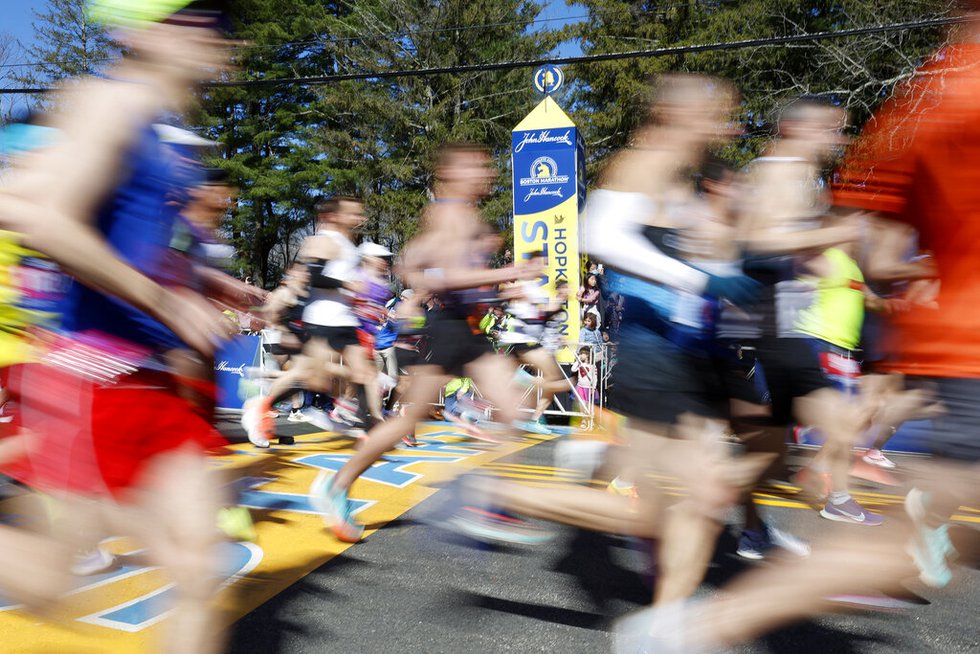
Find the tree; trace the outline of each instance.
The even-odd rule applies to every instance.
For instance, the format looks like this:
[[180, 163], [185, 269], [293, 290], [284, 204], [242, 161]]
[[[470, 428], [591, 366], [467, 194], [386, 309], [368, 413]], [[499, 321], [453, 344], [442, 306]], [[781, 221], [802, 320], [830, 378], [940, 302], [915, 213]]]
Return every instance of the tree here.
[[[617, 61], [577, 66], [571, 72], [576, 78], [576, 103], [584, 109], [578, 116], [591, 147], [590, 173], [594, 175], [607, 153], [623, 145], [645, 112], [647, 77], [655, 73], [669, 71], [705, 72], [735, 81], [744, 95], [742, 116], [747, 134], [724, 153], [734, 162], [743, 163], [756, 154], [771, 137], [773, 120], [781, 103], [801, 95], [818, 95], [850, 110], [853, 125], [860, 126], [900, 80], [909, 75], [925, 56], [944, 42], [945, 32], [936, 28], [867, 35], [770, 47], [765, 46], [650, 59]], [[569, 34], [581, 39], [586, 54], [685, 44], [723, 42], [782, 35], [812, 33], [950, 15], [956, 3], [951, 0], [910, 0], [885, 4], [871, 0], [782, 0], [629, 2], [621, 0], [586, 0], [590, 19], [568, 30]]]
[[[343, 82], [322, 87], [296, 85], [211, 89], [204, 95], [200, 119], [226, 148], [221, 164], [242, 182], [241, 200], [228, 225], [229, 236], [242, 254], [242, 266], [269, 285], [295, 253], [296, 240], [311, 229], [316, 199], [329, 194], [353, 194], [365, 198], [369, 217], [364, 236], [397, 250], [414, 231], [431, 183], [430, 164], [439, 145], [450, 140], [471, 140], [491, 146], [502, 171], [501, 183], [484, 207], [488, 216], [503, 228], [511, 218], [510, 186], [504, 177], [509, 160], [509, 131], [535, 102], [526, 71], [453, 74], [386, 81]], [[526, 31], [541, 7], [525, 0], [506, 0], [490, 5], [454, 0], [435, 2], [360, 0], [333, 4], [310, 0], [244, 0], [235, 14], [236, 36], [252, 42], [238, 52], [239, 79], [265, 79], [476, 63], [543, 56], [556, 42], [554, 34], [530, 34]]]
[[[430, 166], [439, 147], [448, 141], [470, 141], [488, 145], [502, 175], [492, 195], [484, 204], [485, 217], [507, 233], [512, 216], [509, 170], [510, 130], [537, 102], [527, 71], [457, 73], [337, 84], [321, 90], [321, 97], [315, 108], [327, 119], [320, 123], [315, 135], [331, 162], [331, 178], [336, 187], [365, 196], [371, 220], [367, 227], [368, 236], [396, 249], [412, 235], [432, 181]], [[558, 40], [554, 33], [528, 31], [542, 7], [526, 0], [504, 0], [494, 3], [475, 3], [459, 0], [424, 3], [410, 0], [362, 0], [351, 4], [351, 13], [336, 18], [332, 27], [338, 72], [443, 67], [541, 57], [552, 49]]]
[[[13, 65], [18, 54], [19, 49], [15, 39], [8, 34], [0, 32], [0, 82], [3, 82], [3, 86], [9, 86], [8, 80], [13, 80], [12, 73], [15, 69]], [[15, 95], [2, 95], [0, 98], [0, 126], [9, 122], [14, 108]]]
[[[310, 135], [319, 117], [310, 107], [318, 98], [310, 88], [292, 85], [271, 87], [234, 87], [212, 88], [203, 95], [200, 112], [192, 120], [206, 126], [211, 135], [225, 146], [218, 164], [226, 168], [241, 187], [238, 204], [224, 229], [239, 253], [241, 268], [267, 286], [276, 280], [293, 256], [298, 237], [311, 228], [314, 205], [323, 192], [327, 176], [324, 155], [312, 147]], [[233, 16], [236, 37], [249, 40], [250, 44], [238, 50], [235, 59], [243, 79], [269, 79], [322, 74], [329, 69], [330, 54], [321, 45], [329, 15], [342, 11], [338, 6], [314, 0], [245, 0], [237, 4]]]
[[[49, 0], [45, 11], [33, 10], [35, 38], [33, 44], [23, 48], [25, 59], [32, 64], [31, 68], [13, 75], [14, 79], [20, 83], [33, 88], [46, 88], [64, 79], [92, 74], [117, 54], [118, 49], [102, 25], [90, 19], [86, 11], [86, 0]], [[43, 103], [44, 96], [39, 94], [34, 97], [35, 101]]]

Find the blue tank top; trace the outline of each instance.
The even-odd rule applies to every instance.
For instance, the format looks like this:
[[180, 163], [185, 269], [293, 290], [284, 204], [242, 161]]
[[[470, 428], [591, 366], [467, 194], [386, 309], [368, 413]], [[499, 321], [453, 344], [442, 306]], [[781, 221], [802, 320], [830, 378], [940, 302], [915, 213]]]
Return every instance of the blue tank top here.
[[[167, 282], [168, 253], [179, 209], [186, 202], [189, 189], [196, 183], [198, 171], [181, 160], [173, 149], [161, 142], [152, 127], [147, 126], [140, 134], [124, 159], [125, 177], [98, 211], [96, 227], [122, 259], [154, 280]], [[64, 303], [62, 327], [70, 332], [98, 331], [156, 350], [165, 350], [184, 346], [179, 338], [165, 326], [127, 303], [94, 290], [77, 282], [72, 282]]]
[[[606, 280], [607, 292], [621, 294], [624, 299], [622, 322], [653, 331], [685, 350], [703, 351], [709, 347], [715, 335], [715, 328], [720, 307], [716, 298], [696, 295], [632, 276], [607, 267]], [[677, 245], [682, 237], [678, 230], [647, 226], [643, 231], [644, 237], [664, 254], [679, 259]]]

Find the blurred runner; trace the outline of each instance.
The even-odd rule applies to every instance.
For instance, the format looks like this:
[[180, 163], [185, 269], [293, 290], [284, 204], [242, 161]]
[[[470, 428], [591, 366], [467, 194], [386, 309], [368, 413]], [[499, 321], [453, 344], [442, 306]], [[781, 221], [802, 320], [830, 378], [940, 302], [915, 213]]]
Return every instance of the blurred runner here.
[[493, 354], [485, 338], [469, 321], [489, 292], [482, 288], [517, 279], [537, 279], [541, 274], [540, 267], [530, 266], [489, 269], [480, 240], [486, 229], [474, 205], [488, 193], [495, 175], [485, 148], [466, 145], [451, 145], [443, 147], [436, 169], [435, 199], [427, 208], [422, 219], [422, 232], [405, 249], [401, 278], [418, 293], [439, 293], [444, 307], [429, 318], [427, 330], [431, 343], [429, 361], [418, 367], [405, 400], [405, 414], [374, 427], [368, 435], [368, 440], [333, 477], [324, 471], [309, 490], [335, 536], [342, 541], [357, 542], [365, 529], [352, 518], [348, 493], [353, 482], [371, 465], [392, 448], [427, 415], [429, 403], [437, 399], [441, 388], [453, 377], [469, 377], [497, 409], [497, 421], [509, 426], [516, 417], [520, 399], [515, 388], [500, 381], [513, 379], [515, 367], [509, 358]]
[[166, 5], [141, 5], [122, 15], [108, 4], [94, 3], [93, 14], [125, 27], [115, 33], [128, 54], [101, 79], [77, 80], [58, 100], [48, 121], [57, 131], [55, 142], [23, 160], [8, 178], [0, 198], [0, 219], [90, 287], [73, 284], [63, 307], [63, 335], [44, 336], [35, 362], [20, 367], [11, 373], [11, 386], [18, 394], [21, 422], [29, 432], [25, 481], [61, 504], [53, 525], [53, 538], [3, 528], [4, 552], [19, 562], [0, 571], [3, 590], [31, 606], [47, 608], [67, 586], [68, 557], [75, 548], [88, 549], [107, 532], [134, 536], [146, 545], [149, 558], [176, 582], [166, 645], [168, 651], [211, 652], [220, 648], [221, 635], [212, 622], [211, 599], [218, 587], [215, 519], [222, 494], [202, 454], [204, 449], [223, 442], [200, 412], [181, 397], [180, 386], [198, 384], [168, 372], [169, 357], [189, 346], [208, 356], [229, 331], [225, 320], [189, 289], [163, 289], [147, 277], [167, 280], [165, 262], [176, 217], [172, 192], [185, 197], [193, 179], [162, 143], [152, 125], [164, 111], [179, 109], [189, 97], [189, 87], [212, 76], [226, 59], [215, 32], [216, 14], [178, 12], [191, 3], [173, 2]]

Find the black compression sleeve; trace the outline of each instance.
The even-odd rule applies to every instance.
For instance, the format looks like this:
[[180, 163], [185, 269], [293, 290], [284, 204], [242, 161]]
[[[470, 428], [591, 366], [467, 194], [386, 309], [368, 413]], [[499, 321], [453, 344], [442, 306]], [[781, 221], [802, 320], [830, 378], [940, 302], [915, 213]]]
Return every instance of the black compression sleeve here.
[[307, 264], [308, 270], [310, 277], [310, 284], [312, 288], [329, 289], [342, 288], [345, 281], [325, 275], [323, 271], [326, 261], [322, 260], [316, 260]]

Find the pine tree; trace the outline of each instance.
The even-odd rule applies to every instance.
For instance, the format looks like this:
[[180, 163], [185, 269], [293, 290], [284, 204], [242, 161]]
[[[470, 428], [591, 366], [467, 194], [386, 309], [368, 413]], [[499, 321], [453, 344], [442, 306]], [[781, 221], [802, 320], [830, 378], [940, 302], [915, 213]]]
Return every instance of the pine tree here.
[[[118, 49], [102, 25], [91, 20], [86, 13], [86, 0], [49, 0], [44, 11], [33, 10], [35, 38], [33, 43], [27, 47], [22, 46], [25, 61], [32, 63], [31, 67], [13, 75], [14, 80], [31, 88], [45, 88], [65, 79], [94, 73], [117, 53]], [[35, 102], [43, 103], [44, 96], [40, 94], [34, 97]]]
[[[931, 29], [863, 36], [774, 47], [758, 47], [656, 58], [621, 60], [576, 66], [570, 73], [576, 83], [575, 102], [582, 110], [576, 114], [590, 147], [589, 175], [593, 180], [606, 155], [624, 145], [645, 114], [649, 77], [665, 71], [703, 72], [735, 81], [742, 93], [745, 136], [727, 149], [724, 155], [737, 163], [744, 163], [762, 149], [771, 137], [773, 120], [781, 104], [800, 95], [819, 95], [850, 110], [852, 124], [860, 126], [900, 79], [911, 72], [925, 54], [934, 50], [946, 38], [943, 30]], [[676, 45], [724, 42], [783, 35], [820, 32], [948, 15], [956, 4], [951, 0], [909, 0], [887, 4], [870, 0], [690, 0], [681, 3], [676, 0], [584, 0], [590, 17], [567, 32], [580, 40], [586, 55]]]

